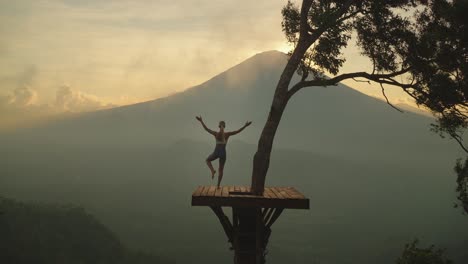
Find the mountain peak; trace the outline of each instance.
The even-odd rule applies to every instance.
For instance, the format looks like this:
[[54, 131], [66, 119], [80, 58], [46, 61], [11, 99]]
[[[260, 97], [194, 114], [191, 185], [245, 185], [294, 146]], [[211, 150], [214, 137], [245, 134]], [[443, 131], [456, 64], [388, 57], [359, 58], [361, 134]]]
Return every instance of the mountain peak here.
[[278, 66], [278, 64], [282, 65], [286, 63], [288, 58], [288, 55], [282, 52], [275, 50], [271, 50], [269, 51], [261, 52], [254, 55], [245, 60], [239, 64], [231, 68], [232, 69], [237, 67], [238, 66], [249, 64], [252, 64], [256, 66], [269, 65], [273, 65]]
[[274, 57], [283, 58], [287, 58], [288, 55], [287, 54], [277, 50], [268, 50], [270, 51], [265, 51], [257, 53], [256, 54], [252, 56], [248, 59], [245, 61], [252, 59], [257, 58], [255, 59], [269, 58]]
[[[198, 86], [198, 87], [213, 86], [225, 88], [223, 90], [248, 86], [259, 79], [271, 78], [275, 79], [279, 78], [280, 72], [283, 70], [284, 66], [287, 62], [288, 58], [287, 54], [274, 50], [261, 52], [252, 56], [238, 64], [217, 75]], [[193, 90], [192, 88], [185, 90]]]

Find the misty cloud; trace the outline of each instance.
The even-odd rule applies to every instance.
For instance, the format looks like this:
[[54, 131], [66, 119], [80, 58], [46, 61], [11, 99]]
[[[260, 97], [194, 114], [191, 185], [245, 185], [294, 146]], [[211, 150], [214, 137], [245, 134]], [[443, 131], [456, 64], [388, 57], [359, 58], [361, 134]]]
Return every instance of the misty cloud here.
[[106, 108], [114, 107], [117, 105], [106, 103], [101, 99], [95, 95], [87, 94], [78, 90], [74, 90], [68, 86], [62, 86], [57, 90], [56, 94], [56, 98], [54, 106], [59, 109], [64, 111], [73, 112], [78, 112], [91, 111], [98, 110]]
[[9, 91], [1, 91], [3, 92], [0, 96], [0, 108], [15, 108], [15, 109], [27, 107], [36, 104], [38, 98], [38, 94], [36, 90], [32, 88], [34, 81], [38, 74], [37, 66], [33, 65], [29, 65], [17, 74], [12, 75], [8, 76], [2, 76], [0, 79], [0, 84], [4, 87], [16, 87]]
[[4, 109], [6, 108], [11, 110], [16, 109], [22, 109], [30, 107], [36, 105], [37, 99], [38, 99], [38, 95], [37, 91], [27, 86], [22, 86], [16, 88], [12, 91], [3, 95], [0, 95], [0, 108]]
[[17, 107], [26, 107], [30, 105], [33, 105], [37, 100], [38, 96], [37, 91], [31, 88], [26, 86], [16, 88], [13, 92], [13, 96], [11, 97], [11, 101], [10, 103]]
[[118, 106], [115, 104], [109, 103], [102, 99], [94, 95], [85, 93], [79, 90], [73, 89], [68, 86], [63, 86], [57, 89], [55, 102], [52, 104], [39, 104], [38, 101], [39, 96], [36, 90], [27, 86], [23, 86], [14, 89], [13, 91], [4, 95], [0, 96], [0, 107], [9, 111], [16, 110], [22, 110], [27, 111], [32, 109], [37, 110], [60, 113], [61, 112], [80, 112], [93, 111]]
[[[26, 126], [65, 114], [94, 111], [118, 106], [117, 104], [108, 102], [102, 98], [94, 95], [85, 93], [79, 90], [73, 89], [68, 86], [62, 86], [57, 89], [54, 103], [40, 103], [38, 99], [40, 94], [33, 88], [26, 86], [22, 86], [0, 95], [0, 130], [7, 129], [13, 129], [19, 127]], [[127, 98], [121, 98], [118, 100], [123, 100]]]
[[43, 120], [47, 116], [51, 116], [53, 113], [52, 109], [47, 105], [40, 105], [37, 103], [38, 99], [38, 92], [34, 89], [28, 86], [20, 86], [6, 93], [4, 92], [0, 97], [0, 130], [9, 129], [31, 124], [39, 120]]

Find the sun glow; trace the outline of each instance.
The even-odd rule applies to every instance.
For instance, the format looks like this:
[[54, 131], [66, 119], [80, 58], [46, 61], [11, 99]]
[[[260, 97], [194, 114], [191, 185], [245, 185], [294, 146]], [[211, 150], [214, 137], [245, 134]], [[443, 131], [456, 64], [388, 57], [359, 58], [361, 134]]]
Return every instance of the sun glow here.
[[287, 53], [293, 50], [293, 45], [290, 43], [284, 42], [282, 42], [278, 44], [275, 49], [284, 53]]

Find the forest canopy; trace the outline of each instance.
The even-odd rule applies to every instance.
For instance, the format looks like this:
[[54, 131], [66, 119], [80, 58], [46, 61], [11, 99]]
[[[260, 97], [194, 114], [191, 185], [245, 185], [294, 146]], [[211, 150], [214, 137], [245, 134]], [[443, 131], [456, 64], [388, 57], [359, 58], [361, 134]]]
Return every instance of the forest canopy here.
[[42, 264], [66, 263], [71, 264], [77, 263], [102, 264], [140, 264], [171, 263], [171, 262], [149, 254], [133, 251], [126, 248], [115, 235], [90, 214], [80, 207], [73, 206], [41, 204], [37, 203], [31, 204], [19, 202], [11, 199], [0, 197], [0, 263], [8, 263], [27, 264], [31, 263]]

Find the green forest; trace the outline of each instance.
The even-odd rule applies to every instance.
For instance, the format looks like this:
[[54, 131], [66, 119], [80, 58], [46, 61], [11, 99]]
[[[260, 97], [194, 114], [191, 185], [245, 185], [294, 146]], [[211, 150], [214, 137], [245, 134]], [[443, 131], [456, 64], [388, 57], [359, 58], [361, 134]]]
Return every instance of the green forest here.
[[162, 263], [174, 263], [167, 260], [148, 254], [127, 249], [114, 234], [94, 217], [86, 212], [83, 208], [69, 205], [55, 205], [35, 203], [26, 203], [0, 197], [0, 263], [9, 264], [25, 264], [29, 263], [44, 264], [61, 264], [65, 263], [72, 264], [139, 264]]

